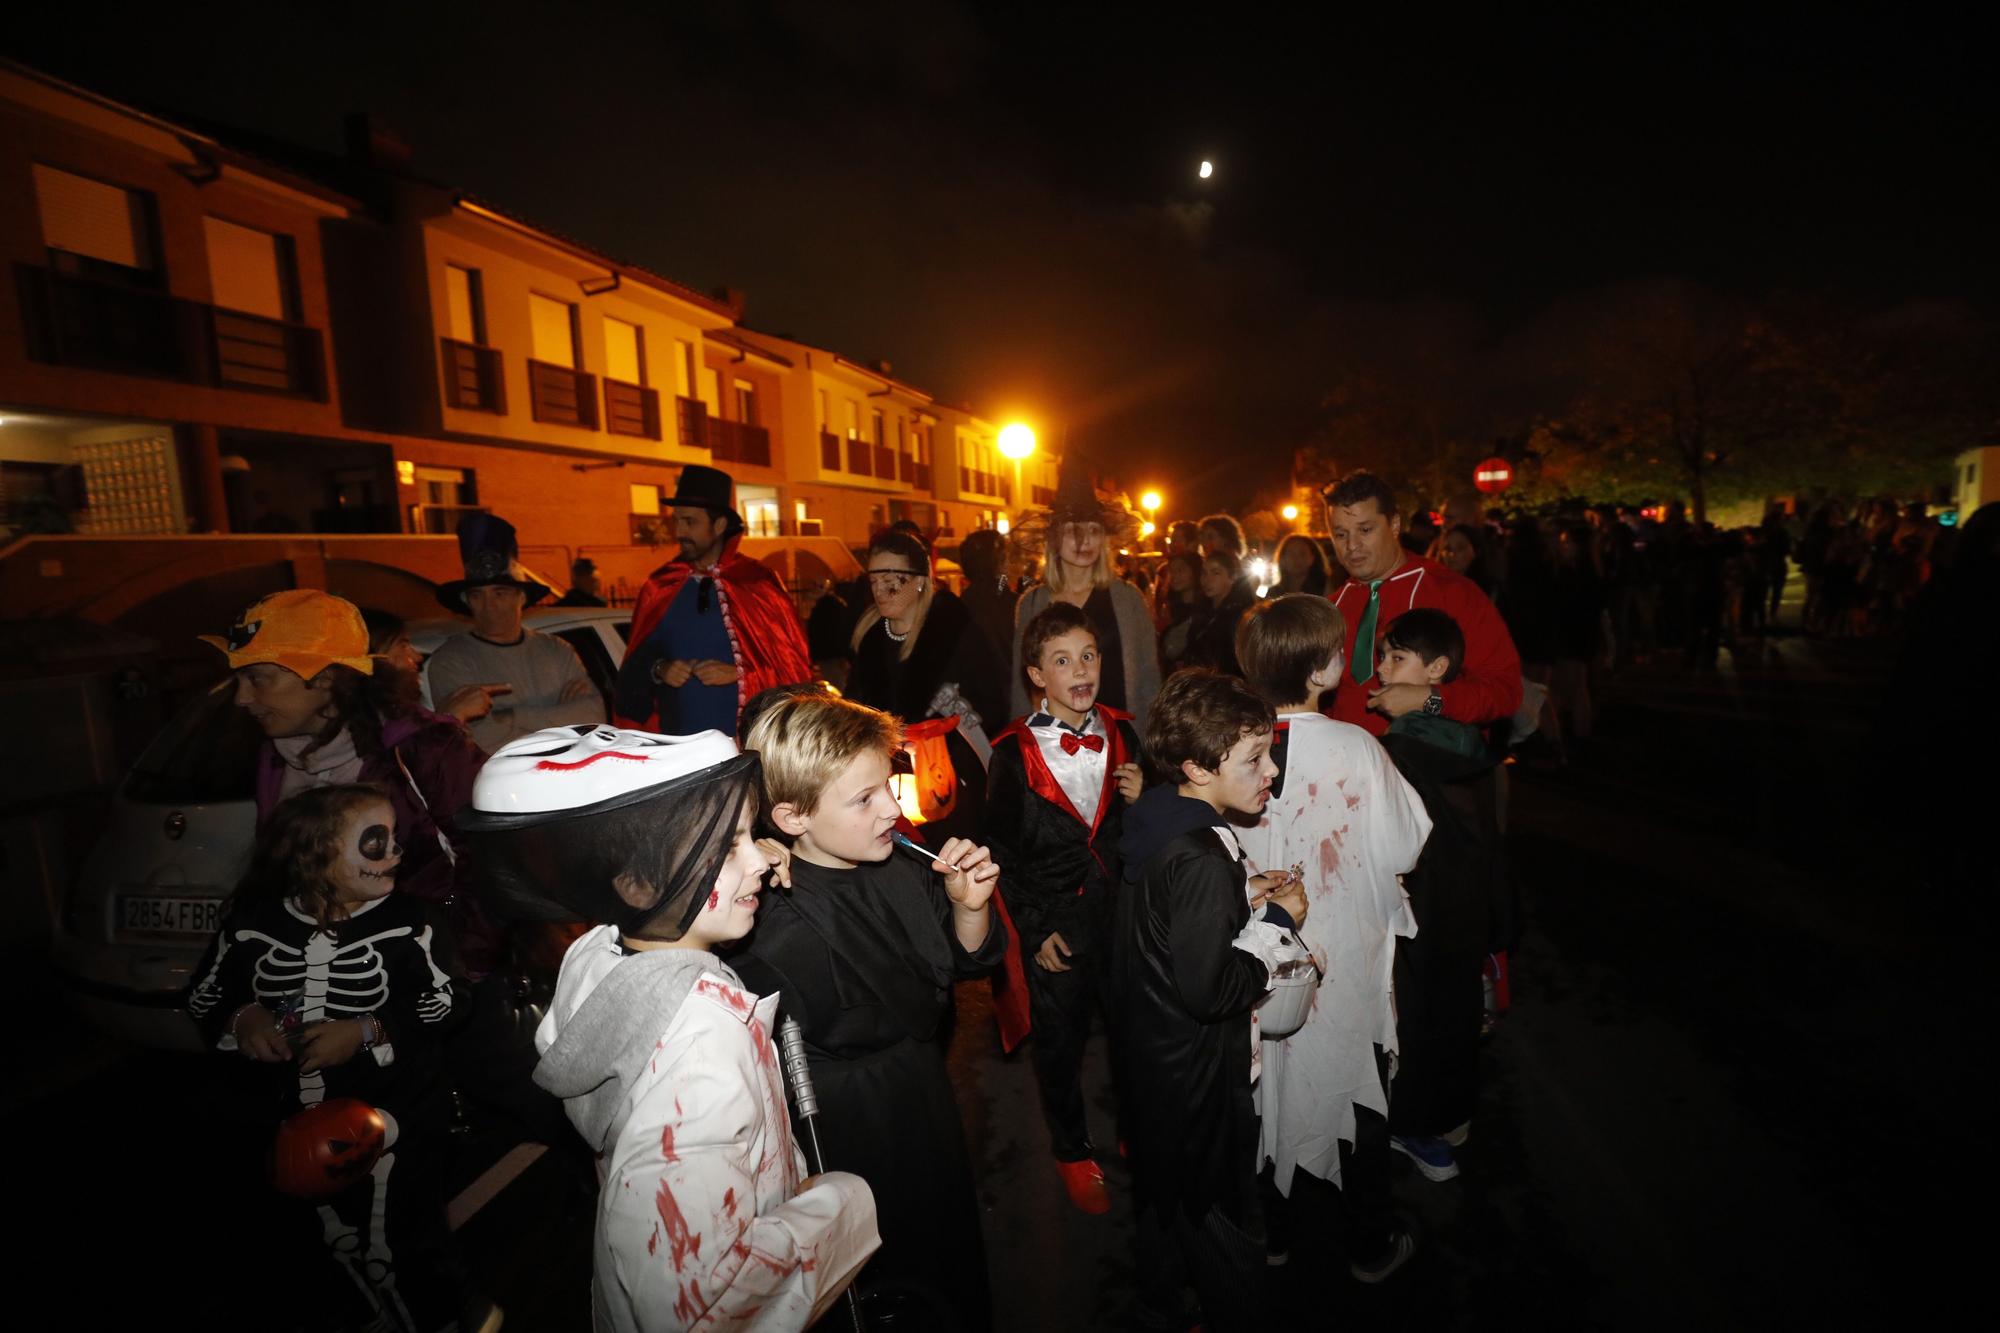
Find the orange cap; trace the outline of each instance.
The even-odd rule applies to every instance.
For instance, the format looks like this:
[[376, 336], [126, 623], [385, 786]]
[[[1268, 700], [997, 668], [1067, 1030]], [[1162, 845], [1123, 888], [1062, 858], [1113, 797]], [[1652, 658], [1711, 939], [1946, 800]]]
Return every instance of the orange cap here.
[[315, 589], [294, 589], [271, 594], [245, 610], [226, 638], [212, 635], [197, 636], [224, 653], [231, 670], [258, 663], [274, 663], [308, 680], [331, 664], [344, 665], [367, 675], [373, 672], [366, 627], [358, 608], [348, 601]]

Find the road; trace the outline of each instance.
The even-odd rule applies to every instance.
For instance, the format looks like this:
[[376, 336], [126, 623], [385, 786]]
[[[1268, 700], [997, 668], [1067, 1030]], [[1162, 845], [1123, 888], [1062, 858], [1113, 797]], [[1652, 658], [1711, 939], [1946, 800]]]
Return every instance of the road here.
[[[1599, 732], [1563, 766], [1514, 765], [1512, 859], [1529, 915], [1515, 966], [1515, 1008], [1483, 1050], [1481, 1101], [1457, 1181], [1431, 1184], [1399, 1162], [1397, 1203], [1418, 1228], [1421, 1250], [1406, 1271], [1378, 1289], [1351, 1283], [1323, 1209], [1310, 1206], [1290, 1266], [1271, 1271], [1282, 1306], [1312, 1327], [1691, 1327], [1902, 1322], [1952, 1310], [1972, 1265], [1963, 1185], [1984, 1145], [1965, 1115], [1974, 1074], [1954, 1018], [1970, 1011], [1974, 953], [1986, 942], [1961, 904], [1918, 895], [1883, 809], [1884, 790], [1939, 777], [1898, 771], [1874, 724], [1889, 648], [1780, 637], [1697, 675], [1672, 662], [1642, 666], [1604, 686]], [[251, 1263], [250, 1204], [225, 1165], [248, 1134], [203, 1062], [118, 1049], [39, 1005], [16, 1018], [31, 1024], [25, 1085], [0, 1104], [29, 1181], [24, 1270], [79, 1307], [83, 1322], [289, 1328]], [[980, 1177], [998, 1328], [1029, 1331], [1120, 1327], [1132, 1282], [1128, 1174], [1110, 1159], [1114, 1212], [1091, 1218], [1069, 1209], [1048, 1158], [1026, 1054], [1000, 1056], [983, 987], [963, 987], [951, 1063]], [[539, 1157], [460, 1230], [468, 1266], [520, 1329], [585, 1329], [591, 1204], [574, 1155]], [[464, 1144], [457, 1182], [465, 1186], [512, 1145], [503, 1128]], [[1090, 1055], [1097, 1129], [1109, 1141], [1109, 1100], [1100, 1041]]]

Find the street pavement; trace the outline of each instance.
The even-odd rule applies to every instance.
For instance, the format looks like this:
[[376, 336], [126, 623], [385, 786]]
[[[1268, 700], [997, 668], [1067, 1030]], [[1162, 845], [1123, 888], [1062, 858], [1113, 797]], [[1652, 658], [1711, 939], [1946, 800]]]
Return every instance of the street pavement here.
[[[1659, 659], [1602, 684], [1598, 732], [1557, 765], [1546, 752], [1512, 767], [1512, 863], [1526, 909], [1511, 1012], [1482, 1050], [1482, 1096], [1456, 1180], [1433, 1184], [1398, 1160], [1396, 1202], [1418, 1231], [1420, 1251], [1403, 1273], [1374, 1289], [1350, 1281], [1324, 1193], [1306, 1198], [1289, 1265], [1270, 1271], [1283, 1314], [1312, 1328], [1625, 1328], [1899, 1324], [1954, 1311], [1975, 1266], [1965, 1187], [1983, 1154], [1962, 1033], [1983, 936], [1963, 902], [1919, 891], [1885, 801], [1939, 775], [1898, 771], [1881, 709], [1890, 645], [1775, 637], [1700, 671]], [[26, 1080], [0, 1104], [29, 1181], [22, 1273], [84, 1325], [289, 1327], [259, 1271], [254, 1204], [238, 1183], [247, 1133], [205, 1061], [121, 1049], [80, 1028], [56, 1005], [28, 1017]], [[1116, 1156], [1102, 1040], [1089, 1052], [1093, 1123], [1115, 1199], [1110, 1215], [1089, 1218], [1068, 1207], [1049, 1158], [1026, 1051], [1001, 1056], [983, 984], [962, 987], [951, 1064], [979, 1177], [998, 1329], [1120, 1328], [1133, 1288], [1129, 1174]], [[509, 1329], [586, 1329], [590, 1212], [587, 1165], [562, 1150], [537, 1156], [458, 1232], [469, 1269], [507, 1310]], [[490, 1123], [461, 1143], [455, 1184], [469, 1187], [516, 1137]]]

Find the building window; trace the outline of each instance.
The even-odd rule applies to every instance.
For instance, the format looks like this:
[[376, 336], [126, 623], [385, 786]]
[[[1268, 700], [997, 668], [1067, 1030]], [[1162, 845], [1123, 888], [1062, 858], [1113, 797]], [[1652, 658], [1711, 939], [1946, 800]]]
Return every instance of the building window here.
[[448, 336], [454, 340], [473, 345], [486, 345], [486, 325], [481, 274], [478, 270], [447, 264], [445, 273]]
[[871, 440], [877, 448], [886, 447], [886, 432], [884, 414], [880, 409], [871, 409], [870, 416]]
[[126, 274], [151, 274], [157, 269], [150, 196], [35, 163], [33, 173], [44, 241], [49, 249], [90, 262], [115, 266]]
[[757, 399], [755, 387], [751, 382], [736, 378], [733, 382], [735, 402], [735, 420], [750, 426], [758, 424]]
[[297, 319], [297, 302], [291, 238], [237, 224], [207, 215], [203, 219], [208, 256], [213, 304], [221, 308], [281, 321]]
[[694, 346], [687, 340], [675, 339], [675, 371], [676, 395], [685, 398], [692, 398], [695, 394], [696, 376]]
[[415, 468], [415, 480], [421, 504], [437, 506], [468, 506], [476, 503], [476, 490], [473, 472], [468, 469], [455, 469], [420, 465]]
[[845, 401], [847, 419], [846, 428], [846, 437], [851, 440], [858, 440], [860, 436], [860, 411], [858, 403], [852, 400]]
[[613, 317], [605, 317], [604, 332], [606, 353], [604, 373], [608, 378], [639, 386], [645, 386], [643, 329], [636, 325]]
[[775, 487], [740, 486], [736, 489], [739, 509], [744, 518], [748, 535], [758, 537], [774, 537], [780, 535], [778, 498]]
[[823, 433], [829, 432], [831, 428], [828, 393], [825, 389], [818, 389], [817, 394], [818, 418], [818, 429]]
[[629, 487], [630, 497], [630, 513], [637, 515], [658, 515], [661, 510], [661, 493], [658, 485], [648, 484], [634, 484]]
[[576, 310], [574, 305], [532, 293], [529, 297], [533, 359], [551, 365], [571, 369], [578, 368]]

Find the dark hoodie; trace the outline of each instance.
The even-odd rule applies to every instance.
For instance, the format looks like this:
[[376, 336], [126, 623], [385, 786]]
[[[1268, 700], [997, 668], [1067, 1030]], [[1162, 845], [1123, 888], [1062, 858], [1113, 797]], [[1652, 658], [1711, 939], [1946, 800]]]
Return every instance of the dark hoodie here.
[[1398, 940], [1394, 966], [1399, 1054], [1390, 1114], [1392, 1132], [1436, 1137], [1471, 1117], [1482, 1000], [1481, 966], [1489, 946], [1504, 946], [1508, 910], [1492, 763], [1484, 753], [1467, 757], [1394, 728], [1380, 738], [1393, 763], [1422, 799], [1433, 825], [1417, 867], [1402, 878], [1419, 926], [1418, 936]]

